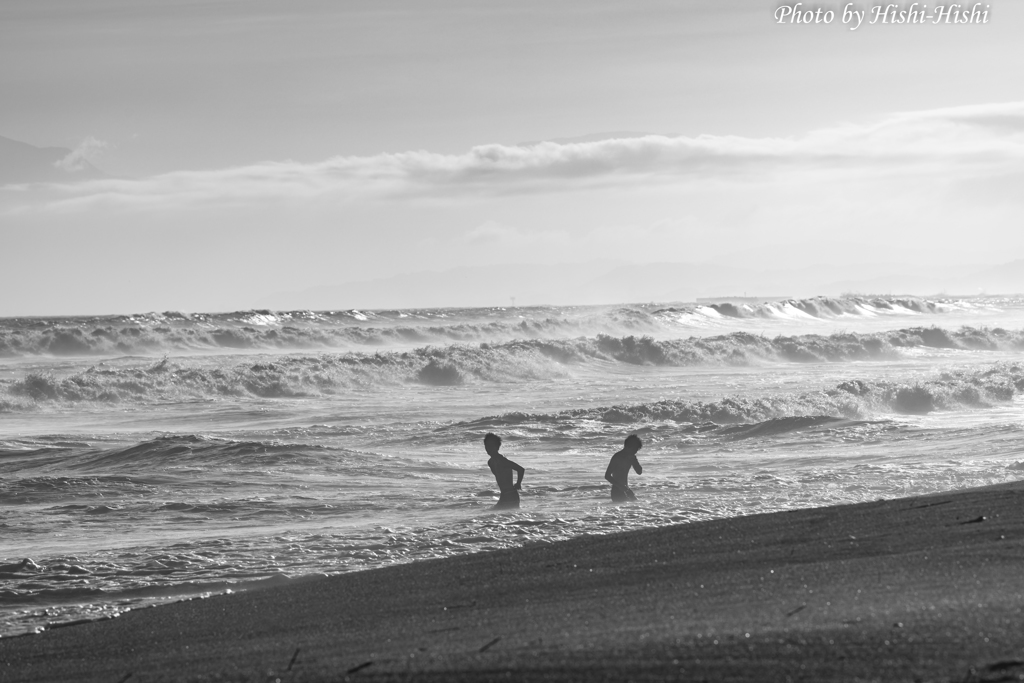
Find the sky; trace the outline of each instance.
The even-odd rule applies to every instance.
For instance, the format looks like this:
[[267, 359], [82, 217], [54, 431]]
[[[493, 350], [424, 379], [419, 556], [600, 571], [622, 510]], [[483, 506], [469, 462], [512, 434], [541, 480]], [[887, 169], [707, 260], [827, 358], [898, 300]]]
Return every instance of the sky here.
[[[870, 24], [873, 3], [801, 4], [836, 12], [829, 24], [777, 22], [780, 3], [758, 0], [494, 2], [410, 1], [6, 0], [0, 6], [0, 136], [36, 146], [68, 148], [53, 181], [0, 184], [0, 316], [260, 308], [283, 293], [470, 265], [493, 267], [493, 277], [515, 280], [516, 265], [695, 263], [773, 269], [821, 266], [981, 267], [1023, 258], [1024, 102], [1024, 1], [1004, 0], [976, 4], [987, 24]], [[842, 22], [845, 6], [870, 13], [859, 27]], [[433, 301], [426, 281], [416, 299], [446, 306], [442, 293]], [[81, 175], [83, 159], [104, 175]]]

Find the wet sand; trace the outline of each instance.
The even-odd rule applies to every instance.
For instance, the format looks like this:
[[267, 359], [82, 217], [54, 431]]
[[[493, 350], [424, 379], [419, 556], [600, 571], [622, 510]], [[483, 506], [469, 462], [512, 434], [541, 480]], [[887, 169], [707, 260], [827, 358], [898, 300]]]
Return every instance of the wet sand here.
[[1024, 681], [1024, 482], [923, 497], [717, 520], [410, 564], [134, 611], [115, 619], [61, 628], [35, 635], [0, 640], [0, 681], [101, 681], [110, 683], [175, 680], [248, 681], [472, 680], [919, 681]]

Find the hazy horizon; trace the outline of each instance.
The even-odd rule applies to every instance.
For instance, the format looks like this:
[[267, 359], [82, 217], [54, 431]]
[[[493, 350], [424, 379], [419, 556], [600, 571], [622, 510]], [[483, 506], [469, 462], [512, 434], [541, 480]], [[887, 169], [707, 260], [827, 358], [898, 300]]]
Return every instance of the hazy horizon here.
[[[465, 266], [439, 271], [410, 272], [376, 279], [313, 287], [295, 291], [283, 290], [255, 299], [251, 305], [235, 306], [225, 305], [199, 309], [172, 308], [55, 310], [42, 312], [2, 314], [0, 318], [81, 316], [108, 316], [170, 312], [190, 314], [255, 310], [302, 311], [538, 307], [551, 307], [644, 304], [691, 304], [710, 299], [771, 301], [853, 297], [864, 299], [903, 297], [940, 300], [1014, 296], [1024, 295], [1024, 260], [993, 267], [973, 265], [952, 272], [941, 268], [906, 269], [896, 264], [857, 265], [839, 269], [823, 263], [806, 269], [765, 271], [721, 267], [715, 264], [659, 263], [640, 264], [609, 261], [555, 264], [508, 264], [500, 266]], [[514, 286], [490, 282], [484, 276], [495, 271], [507, 274]]]

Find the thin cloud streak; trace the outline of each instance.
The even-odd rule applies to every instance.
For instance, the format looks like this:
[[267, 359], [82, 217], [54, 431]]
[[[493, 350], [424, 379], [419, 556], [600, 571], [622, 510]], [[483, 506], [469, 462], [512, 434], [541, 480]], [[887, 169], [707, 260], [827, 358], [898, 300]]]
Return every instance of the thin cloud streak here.
[[415, 151], [367, 156], [338, 156], [319, 163], [273, 162], [209, 171], [180, 171], [137, 180], [106, 179], [37, 187], [45, 191], [46, 200], [11, 211], [75, 211], [97, 206], [127, 209], [247, 205], [269, 200], [306, 200], [322, 198], [340, 202], [394, 198], [445, 199], [485, 195], [553, 193], [598, 187], [637, 188], [700, 181], [755, 181], [781, 174], [829, 173], [838, 178], [884, 175], [932, 175], [979, 178], [1021, 171], [1024, 166], [1024, 101], [895, 114], [870, 126], [849, 124], [813, 131], [799, 138], [748, 138], [733, 136], [668, 137], [659, 135], [564, 144], [547, 142], [526, 146], [493, 144], [478, 146], [460, 155]]

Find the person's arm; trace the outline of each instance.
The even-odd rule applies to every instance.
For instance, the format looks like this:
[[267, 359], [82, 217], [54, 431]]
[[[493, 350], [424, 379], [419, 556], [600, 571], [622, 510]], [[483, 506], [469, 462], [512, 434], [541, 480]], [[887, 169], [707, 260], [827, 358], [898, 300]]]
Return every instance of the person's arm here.
[[613, 466], [612, 468], [613, 461], [610, 461], [605, 473], [604, 478], [608, 481], [613, 485], [615, 485], [615, 479], [613, 475]]
[[525, 472], [525, 468], [510, 460], [508, 461], [511, 466], [517, 473], [517, 479], [514, 486], [517, 489], [521, 489], [521, 483]]
[[634, 454], [633, 463], [633, 468], [638, 475], [642, 474], [642, 467]]

